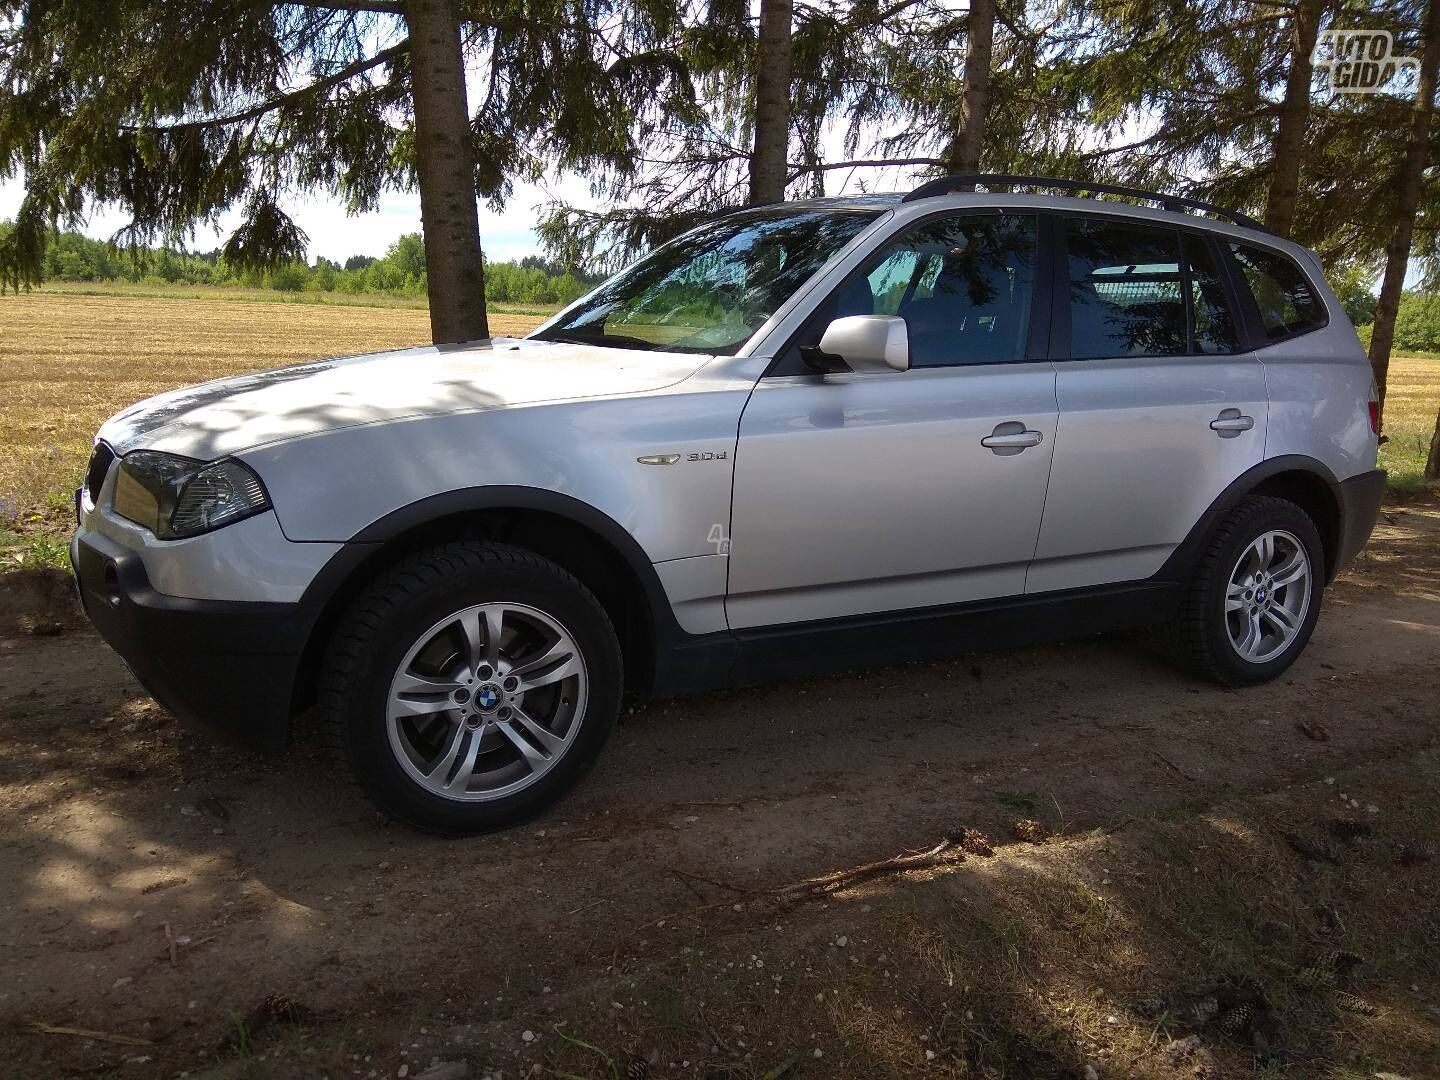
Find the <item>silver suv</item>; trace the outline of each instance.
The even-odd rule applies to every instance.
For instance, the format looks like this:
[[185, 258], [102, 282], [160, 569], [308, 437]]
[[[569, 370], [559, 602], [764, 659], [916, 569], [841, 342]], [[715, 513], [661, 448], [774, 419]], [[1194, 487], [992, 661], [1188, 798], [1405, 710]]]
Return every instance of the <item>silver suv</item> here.
[[1365, 352], [1312, 255], [1237, 215], [1171, 196], [1083, 185], [1161, 206], [1019, 193], [1014, 188], [1080, 188], [1030, 177], [955, 177], [897, 196], [804, 201], [720, 216], [656, 250], [521, 340], [498, 339], [320, 362], [166, 393], [121, 412], [102, 427], [78, 506], [72, 557], [89, 617], [156, 698], [178, 713], [232, 725], [265, 749], [285, 746], [293, 716], [309, 709], [364, 791], [386, 812], [419, 828], [463, 834], [512, 823], [554, 802], [597, 758], [626, 691], [657, 695], [1135, 626], [1164, 625], [1195, 670], [1231, 687], [1275, 678], [1297, 658], [1316, 624], [1323, 588], [1368, 539], [1385, 483], [1377, 464], [1376, 402]]

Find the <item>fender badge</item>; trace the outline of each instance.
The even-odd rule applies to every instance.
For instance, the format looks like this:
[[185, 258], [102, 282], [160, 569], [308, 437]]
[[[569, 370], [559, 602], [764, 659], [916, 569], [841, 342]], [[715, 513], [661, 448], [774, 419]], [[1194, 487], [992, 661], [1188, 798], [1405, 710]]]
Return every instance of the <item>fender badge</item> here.
[[643, 455], [636, 459], [638, 463], [649, 465], [672, 465], [680, 459], [680, 454], [671, 453], [669, 454]]

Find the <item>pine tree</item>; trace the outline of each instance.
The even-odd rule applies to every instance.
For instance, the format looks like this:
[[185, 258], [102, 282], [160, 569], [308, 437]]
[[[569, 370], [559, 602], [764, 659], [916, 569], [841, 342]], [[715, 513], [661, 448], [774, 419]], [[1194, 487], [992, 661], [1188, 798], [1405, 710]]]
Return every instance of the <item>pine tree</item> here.
[[[617, 20], [615, 9], [571, 0], [298, 0], [288, 3], [217, 0], [0, 0], [0, 174], [24, 173], [25, 193], [12, 230], [0, 242], [0, 284], [17, 288], [38, 281], [51, 229], [77, 226], [94, 204], [117, 206], [132, 218], [117, 242], [182, 246], [199, 224], [214, 225], [227, 210], [241, 209], [242, 221], [225, 243], [225, 259], [237, 267], [262, 270], [302, 258], [308, 237], [280, 207], [290, 194], [326, 192], [358, 212], [374, 208], [385, 190], [420, 187], [433, 332], [438, 341], [483, 336], [486, 329], [476, 196], [500, 203], [516, 178], [537, 179], [552, 161], [562, 168], [622, 168], [630, 161], [639, 116], [685, 106], [693, 88], [677, 78], [674, 58], [650, 45], [671, 32], [678, 17], [671, 3], [629, 9]], [[465, 68], [485, 75], [474, 110], [466, 109]]]
[[1395, 323], [1407, 273], [1431, 140], [1431, 119], [1434, 111], [1437, 71], [1440, 66], [1440, 0], [1428, 0], [1422, 34], [1423, 45], [1414, 102], [1410, 114], [1404, 155], [1396, 179], [1395, 205], [1391, 218], [1393, 231], [1386, 248], [1385, 267], [1371, 339], [1369, 356], [1378, 391], [1382, 417]]

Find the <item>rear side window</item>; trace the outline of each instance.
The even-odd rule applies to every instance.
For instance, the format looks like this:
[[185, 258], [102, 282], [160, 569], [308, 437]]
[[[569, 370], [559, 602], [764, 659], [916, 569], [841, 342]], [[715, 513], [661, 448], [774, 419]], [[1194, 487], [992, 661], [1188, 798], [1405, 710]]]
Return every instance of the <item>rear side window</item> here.
[[1322, 327], [1328, 322], [1324, 305], [1305, 275], [1291, 259], [1277, 252], [1241, 244], [1232, 244], [1230, 249], [1256, 303], [1264, 332], [1268, 340], [1277, 341]]
[[1206, 244], [1200, 238], [1174, 230], [1098, 219], [1070, 219], [1067, 231], [1071, 358], [1155, 357], [1232, 353], [1237, 347], [1236, 323], [1217, 268]]
[[1182, 248], [1189, 275], [1192, 317], [1191, 352], [1199, 354], [1229, 354], [1238, 350], [1239, 340], [1236, 322], [1211, 249], [1200, 237], [1187, 233], [1183, 239]]

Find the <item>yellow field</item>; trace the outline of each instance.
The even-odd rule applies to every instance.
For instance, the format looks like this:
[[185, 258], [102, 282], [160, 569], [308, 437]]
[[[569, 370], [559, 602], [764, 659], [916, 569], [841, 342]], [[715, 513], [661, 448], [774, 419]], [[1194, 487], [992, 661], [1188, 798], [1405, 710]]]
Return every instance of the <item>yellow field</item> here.
[[1395, 357], [1392, 361], [1388, 379], [1383, 430], [1390, 441], [1381, 448], [1380, 465], [1390, 471], [1392, 488], [1407, 493], [1420, 487], [1429, 444], [1435, 429], [1437, 411], [1440, 407], [1440, 358]]
[[[88, 454], [92, 434], [107, 417], [136, 400], [167, 389], [237, 373], [271, 368], [313, 359], [424, 343], [429, 335], [427, 312], [417, 309], [266, 302], [259, 300], [82, 295], [72, 292], [41, 292], [0, 298], [0, 523], [20, 512], [65, 511]], [[1396, 358], [1391, 367], [1386, 423], [1390, 444], [1382, 450], [1382, 462], [1404, 487], [1417, 484], [1440, 402], [1440, 359]], [[523, 334], [540, 322], [541, 315], [491, 314], [491, 328], [498, 334]]]
[[[65, 506], [83, 468], [94, 432], [105, 419], [132, 402], [164, 390], [237, 373], [274, 368], [308, 360], [426, 343], [429, 338], [428, 312], [414, 309], [252, 302], [229, 299], [167, 299], [39, 293], [0, 297], [0, 526], [10, 512]], [[540, 316], [492, 314], [489, 325], [496, 334], [522, 335], [540, 322]]]

